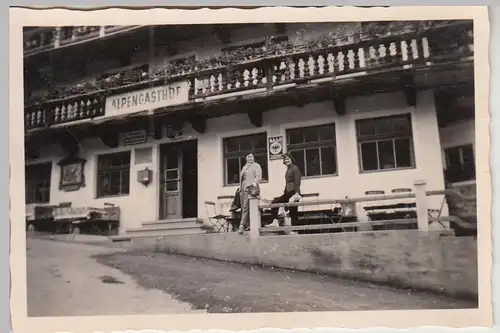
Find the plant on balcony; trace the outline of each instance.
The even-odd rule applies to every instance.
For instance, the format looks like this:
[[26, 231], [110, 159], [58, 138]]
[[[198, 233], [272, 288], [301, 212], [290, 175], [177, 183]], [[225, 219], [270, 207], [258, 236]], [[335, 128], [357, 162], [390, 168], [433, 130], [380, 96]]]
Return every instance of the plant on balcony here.
[[[276, 42], [273, 36], [267, 37], [263, 46], [255, 47], [243, 47], [203, 60], [197, 60], [193, 57], [176, 61], [166, 62], [163, 67], [151, 73], [142, 71], [134, 71], [124, 72], [93, 82], [85, 82], [69, 88], [59, 88], [51, 92], [43, 99], [31, 100], [32, 103], [42, 103], [47, 100], [64, 97], [70, 95], [85, 94], [151, 80], [181, 76], [187, 74], [200, 71], [226, 67], [229, 81], [233, 80], [238, 73], [234, 73], [235, 67], [246, 62], [280, 55], [292, 57], [296, 54], [319, 51], [331, 47], [338, 46], [390, 35], [403, 34], [413, 32], [417, 33], [435, 26], [449, 23], [451, 21], [429, 21], [423, 22], [399, 21], [383, 23], [377, 22], [363, 23], [355, 33], [348, 35], [346, 30], [347, 26], [340, 24], [337, 29], [313, 40], [305, 40], [299, 31], [295, 42], [288, 41]], [[276, 68], [274, 69], [279, 72], [288, 70]]]
[[86, 36], [84, 35], [89, 35], [98, 31], [99, 31], [100, 27], [98, 26], [78, 26], [73, 28], [73, 34], [77, 37]]

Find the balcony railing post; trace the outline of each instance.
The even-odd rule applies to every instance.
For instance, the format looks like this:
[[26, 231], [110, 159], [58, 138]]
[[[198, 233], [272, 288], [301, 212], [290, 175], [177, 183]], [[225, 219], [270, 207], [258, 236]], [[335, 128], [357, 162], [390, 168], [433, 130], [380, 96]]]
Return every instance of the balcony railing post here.
[[414, 182], [415, 190], [416, 204], [418, 229], [422, 231], [429, 231], [429, 224], [428, 207], [427, 203], [426, 184], [426, 180], [417, 180]]
[[249, 201], [249, 212], [250, 226], [250, 230], [249, 234], [250, 238], [255, 239], [259, 237], [260, 236], [260, 232], [259, 230], [261, 226], [261, 217], [259, 209], [259, 199], [255, 197], [250, 196]]
[[60, 47], [61, 33], [61, 27], [57, 27], [55, 30], [54, 43], [54, 48], [58, 48]]
[[[371, 220], [370, 219], [363, 208], [362, 204], [359, 202], [354, 202], [353, 204], [354, 210], [353, 215], [354, 213], [357, 218], [357, 222], [368, 222]], [[373, 226], [367, 225], [363, 226], [358, 227], [358, 231], [371, 231]]]

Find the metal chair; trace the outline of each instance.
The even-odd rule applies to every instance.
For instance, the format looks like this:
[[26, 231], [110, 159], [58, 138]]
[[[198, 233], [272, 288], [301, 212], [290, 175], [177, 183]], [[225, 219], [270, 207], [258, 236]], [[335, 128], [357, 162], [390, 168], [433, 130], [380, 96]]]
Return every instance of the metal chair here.
[[205, 207], [207, 214], [208, 219], [212, 227], [214, 232], [230, 232], [230, 224], [228, 221], [229, 215], [225, 215], [221, 214], [217, 211], [217, 206], [215, 202], [205, 201]]

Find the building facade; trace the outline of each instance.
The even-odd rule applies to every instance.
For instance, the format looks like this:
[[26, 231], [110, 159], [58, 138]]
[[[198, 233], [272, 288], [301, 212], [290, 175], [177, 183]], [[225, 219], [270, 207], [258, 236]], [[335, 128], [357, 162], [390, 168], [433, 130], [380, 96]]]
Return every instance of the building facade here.
[[441, 22], [276, 24], [205, 26], [173, 27], [169, 26], [38, 28], [25, 31], [26, 199], [27, 215], [36, 206], [71, 202], [72, 207], [102, 207], [110, 203], [120, 208], [120, 233], [141, 227], [144, 222], [196, 218], [208, 222], [205, 201], [217, 202], [222, 209], [236, 191], [246, 152], [253, 152], [263, 170], [262, 197], [271, 198], [280, 194], [284, 185], [284, 167], [279, 156], [286, 151], [292, 154], [303, 175], [302, 193], [315, 193], [319, 199], [359, 197], [371, 192], [390, 194], [412, 186], [416, 179], [425, 179], [430, 190], [442, 190], [446, 180], [464, 187], [466, 191], [475, 191], [474, 148], [474, 88], [472, 22]]

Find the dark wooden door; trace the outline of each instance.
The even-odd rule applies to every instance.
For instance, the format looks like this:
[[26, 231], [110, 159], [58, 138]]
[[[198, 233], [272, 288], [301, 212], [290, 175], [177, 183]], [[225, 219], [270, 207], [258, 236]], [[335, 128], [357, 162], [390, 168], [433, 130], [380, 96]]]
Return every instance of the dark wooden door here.
[[161, 164], [160, 203], [160, 219], [175, 219], [182, 218], [182, 161], [182, 150], [180, 146], [175, 144], [169, 144], [162, 147], [160, 154]]

